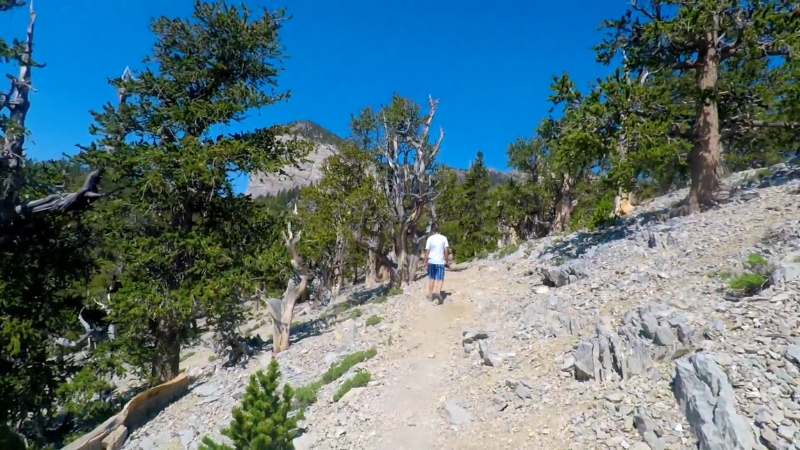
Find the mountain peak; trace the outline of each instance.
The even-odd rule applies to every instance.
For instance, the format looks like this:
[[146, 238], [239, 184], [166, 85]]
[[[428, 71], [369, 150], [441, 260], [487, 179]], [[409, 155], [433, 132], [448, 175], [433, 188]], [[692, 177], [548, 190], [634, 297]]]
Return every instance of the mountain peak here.
[[341, 145], [344, 139], [317, 123], [309, 120], [298, 120], [290, 123], [288, 125], [292, 130], [293, 132], [302, 137], [325, 145], [337, 146]]

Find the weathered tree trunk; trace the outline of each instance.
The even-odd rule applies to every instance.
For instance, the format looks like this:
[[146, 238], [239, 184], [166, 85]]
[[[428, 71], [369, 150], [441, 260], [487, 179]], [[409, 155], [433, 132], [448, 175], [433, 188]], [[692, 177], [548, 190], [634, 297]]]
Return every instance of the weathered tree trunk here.
[[341, 291], [344, 280], [345, 256], [346, 258], [345, 246], [346, 242], [343, 233], [338, 232], [336, 242], [333, 272], [332, 273], [331, 292], [334, 297], [338, 296]]
[[162, 383], [172, 380], [180, 374], [180, 358], [181, 344], [175, 332], [171, 332], [166, 334], [158, 355], [154, 358], [152, 370], [152, 376], [157, 379]]
[[408, 272], [405, 267], [407, 260], [407, 227], [401, 226], [399, 232], [395, 237], [395, 246], [394, 250], [396, 257], [396, 267], [392, 272], [391, 287], [398, 288], [402, 287], [403, 281], [407, 278]]
[[506, 235], [507, 239], [506, 244], [509, 245], [517, 245], [519, 238], [519, 236], [516, 230], [512, 227], [508, 227], [507, 230]]
[[715, 44], [715, 39], [712, 32], [707, 32], [704, 38], [704, 45], [697, 57], [696, 83], [702, 97], [698, 103], [698, 114], [693, 129], [694, 145], [688, 157], [691, 177], [690, 191], [685, 201], [689, 213], [697, 212], [702, 205], [711, 205], [715, 203], [713, 193], [719, 186], [719, 179], [717, 171], [720, 155], [720, 141], [717, 93], [718, 72], [720, 61]]
[[273, 353], [279, 353], [289, 349], [290, 339], [290, 330], [293, 317], [294, 301], [286, 299], [290, 301], [284, 301], [281, 306], [281, 310], [278, 316], [279, 320], [273, 319]]
[[365, 284], [367, 288], [372, 288], [377, 284], [378, 280], [378, 257], [375, 251], [371, 250], [368, 250], [367, 259], [367, 266], [365, 276]]
[[[613, 214], [615, 216], [623, 216], [633, 211], [633, 208], [635, 200], [632, 192], [627, 192], [623, 186], [620, 186], [615, 197], [615, 206]], [[625, 159], [626, 161], [629, 142], [628, 143], [627, 135], [623, 130], [617, 143], [617, 149], [619, 161], [624, 164]], [[621, 120], [625, 121], [625, 116], [623, 115]]]
[[615, 197], [615, 203], [614, 216], [623, 216], [628, 214], [634, 210], [635, 200], [634, 194], [631, 192], [627, 192], [622, 188], [620, 187], [616, 196]]
[[566, 230], [570, 220], [571, 212], [574, 206], [572, 201], [571, 190], [572, 181], [570, 176], [563, 173], [562, 178], [560, 197], [555, 208], [555, 216], [553, 224], [553, 230], [562, 231]]
[[309, 270], [305, 263], [295, 249], [295, 244], [299, 241], [300, 232], [294, 235], [291, 229], [291, 224], [287, 224], [288, 233], [283, 235], [286, 246], [291, 256], [291, 263], [294, 270], [298, 275], [300, 279], [299, 283], [293, 284], [290, 280], [281, 300], [275, 299], [266, 299], [273, 324], [273, 353], [277, 354], [289, 349], [290, 330], [295, 304], [306, 292], [309, 276]]
[[411, 282], [415, 281], [421, 258], [422, 241], [428, 232], [419, 230], [415, 224], [411, 229], [410, 234], [412, 237], [412, 249], [411, 253], [408, 257], [408, 281]]

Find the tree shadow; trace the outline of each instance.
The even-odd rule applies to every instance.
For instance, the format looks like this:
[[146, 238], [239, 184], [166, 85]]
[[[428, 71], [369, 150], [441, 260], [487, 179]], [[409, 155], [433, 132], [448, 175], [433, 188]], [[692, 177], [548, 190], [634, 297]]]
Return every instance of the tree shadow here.
[[[293, 345], [300, 342], [305, 339], [322, 335], [324, 331], [328, 328], [328, 321], [324, 318], [317, 318], [292, 325], [290, 329], [289, 344]], [[273, 351], [273, 338], [271, 337], [265, 340], [260, 339], [260, 335], [250, 339], [248, 343], [251, 347], [252, 353], [251, 357], [256, 354], [264, 353]]]
[[[321, 318], [317, 318], [306, 321], [294, 326], [290, 330], [290, 344], [294, 344], [310, 337], [320, 336], [328, 326], [327, 321]], [[271, 345], [271, 338], [270, 343]]]
[[354, 306], [358, 306], [368, 302], [371, 299], [381, 296], [386, 295], [390, 289], [389, 284], [384, 284], [371, 288], [353, 292], [348, 299], [344, 303], [350, 303]]
[[591, 252], [592, 248], [619, 240], [634, 238], [637, 233], [642, 233], [642, 239], [647, 239], [648, 247], [652, 248], [656, 246], [655, 237], [647, 233], [642, 232], [642, 228], [654, 224], [669, 222], [674, 206], [668, 206], [657, 210], [644, 212], [629, 218], [619, 218], [592, 231], [581, 231], [574, 233], [573, 237], [551, 244], [543, 253], [543, 261], [553, 260], [560, 265], [565, 260], [578, 258]]

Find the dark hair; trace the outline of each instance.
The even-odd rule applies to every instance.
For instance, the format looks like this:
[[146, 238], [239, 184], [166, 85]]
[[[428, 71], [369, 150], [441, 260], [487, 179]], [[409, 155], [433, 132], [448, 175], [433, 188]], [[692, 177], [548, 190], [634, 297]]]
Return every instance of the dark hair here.
[[434, 233], [438, 233], [439, 231], [439, 229], [438, 224], [433, 224], [431, 228], [431, 231]]

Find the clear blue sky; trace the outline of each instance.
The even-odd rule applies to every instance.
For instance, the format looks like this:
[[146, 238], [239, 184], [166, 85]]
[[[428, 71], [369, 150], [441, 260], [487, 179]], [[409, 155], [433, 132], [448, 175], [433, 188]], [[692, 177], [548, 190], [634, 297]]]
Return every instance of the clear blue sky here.
[[[283, 41], [290, 56], [279, 83], [293, 92], [289, 102], [270, 107], [248, 120], [247, 126], [258, 127], [304, 119], [312, 120], [342, 136], [346, 135], [350, 116], [364, 107], [387, 102], [394, 91], [424, 104], [429, 93], [441, 101], [435, 122], [447, 131], [440, 158], [449, 165], [465, 168], [481, 149], [490, 168], [506, 169], [505, 147], [518, 136], [529, 136], [536, 123], [548, 113], [547, 94], [552, 75], [568, 71], [581, 86], [610, 70], [596, 63], [590, 47], [603, 38], [596, 29], [603, 18], [618, 18], [625, 10], [626, 0], [564, 0], [555, 2], [515, 0], [399, 0], [379, 2], [364, 0], [247, 0], [246, 5], [274, 8], [285, 6], [294, 17], [286, 25]], [[191, 12], [192, 0], [35, 0], [37, 15], [35, 58], [48, 66], [33, 73], [34, 92], [28, 125], [34, 135], [28, 155], [41, 160], [76, 153], [75, 143], [89, 143], [90, 111], [115, 98], [106, 80], [120, 75], [127, 64], [136, 69], [154, 41], [147, 27], [151, 16], [187, 17]], [[0, 35], [23, 37], [27, 19], [27, 7], [0, 16]], [[236, 182], [243, 188], [244, 179]]]

